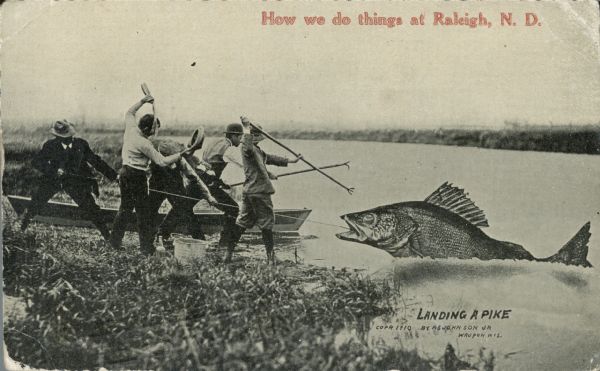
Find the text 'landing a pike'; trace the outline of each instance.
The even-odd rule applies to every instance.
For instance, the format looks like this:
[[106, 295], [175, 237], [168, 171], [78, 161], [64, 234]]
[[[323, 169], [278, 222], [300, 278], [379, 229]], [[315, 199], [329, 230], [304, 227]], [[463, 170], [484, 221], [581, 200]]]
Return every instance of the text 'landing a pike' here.
[[350, 226], [350, 231], [337, 234], [339, 239], [366, 244], [383, 250], [395, 257], [403, 257], [416, 256], [420, 257], [469, 259], [476, 258], [483, 260], [500, 259], [514, 259], [547, 262], [555, 262], [571, 265], [591, 267], [591, 263], [587, 259], [590, 223], [586, 223], [556, 254], [546, 258], [536, 258], [521, 246], [510, 242], [496, 240], [486, 235], [480, 228], [489, 226], [485, 214], [467, 196], [464, 191], [446, 182], [423, 201], [412, 201], [392, 204], [340, 216]]

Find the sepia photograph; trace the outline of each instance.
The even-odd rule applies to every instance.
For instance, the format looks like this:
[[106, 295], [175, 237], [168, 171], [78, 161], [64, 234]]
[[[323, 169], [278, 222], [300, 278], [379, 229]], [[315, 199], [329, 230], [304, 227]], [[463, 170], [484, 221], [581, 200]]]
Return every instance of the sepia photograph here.
[[600, 11], [598, 0], [514, 1], [159, 1], [7, 0], [0, 5], [0, 147], [2, 191], [3, 367], [8, 370], [481, 370], [600, 370]]

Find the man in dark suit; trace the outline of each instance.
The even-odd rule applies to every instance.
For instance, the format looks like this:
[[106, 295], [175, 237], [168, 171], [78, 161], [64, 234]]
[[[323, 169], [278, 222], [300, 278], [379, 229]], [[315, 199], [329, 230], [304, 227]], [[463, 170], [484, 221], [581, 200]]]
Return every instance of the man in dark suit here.
[[21, 230], [25, 230], [31, 220], [47, 202], [53, 196], [61, 190], [68, 194], [82, 210], [86, 218], [92, 221], [106, 240], [110, 239], [110, 233], [106, 223], [102, 220], [100, 210], [92, 194], [98, 195], [98, 184], [92, 173], [92, 167], [111, 180], [117, 180], [117, 173], [104, 161], [92, 151], [87, 141], [80, 138], [74, 138], [75, 132], [73, 125], [65, 120], [55, 122], [50, 132], [56, 137], [45, 142], [41, 150], [34, 158], [32, 163], [34, 167], [42, 173], [37, 191], [33, 194], [31, 202], [22, 220]]

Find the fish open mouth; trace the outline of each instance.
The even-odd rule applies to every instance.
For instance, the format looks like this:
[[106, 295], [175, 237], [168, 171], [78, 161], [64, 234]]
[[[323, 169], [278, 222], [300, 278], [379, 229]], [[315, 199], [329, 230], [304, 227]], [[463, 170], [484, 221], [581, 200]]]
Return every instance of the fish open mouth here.
[[350, 230], [345, 232], [337, 233], [336, 235], [339, 239], [351, 241], [365, 242], [368, 238], [356, 225], [345, 216], [340, 216], [346, 223], [349, 226]]

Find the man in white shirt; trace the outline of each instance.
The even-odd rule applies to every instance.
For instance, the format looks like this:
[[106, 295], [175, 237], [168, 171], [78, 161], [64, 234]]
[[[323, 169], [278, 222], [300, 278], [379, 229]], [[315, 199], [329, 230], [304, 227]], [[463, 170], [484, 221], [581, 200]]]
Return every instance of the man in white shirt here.
[[135, 103], [127, 112], [125, 116], [125, 128], [122, 151], [122, 167], [119, 172], [119, 183], [121, 195], [121, 202], [119, 210], [114, 220], [111, 238], [111, 243], [114, 248], [119, 249], [121, 245], [127, 223], [131, 218], [134, 208], [136, 213], [140, 247], [143, 254], [150, 255], [156, 250], [153, 244], [154, 230], [154, 216], [151, 210], [149, 200], [148, 175], [150, 162], [162, 167], [172, 165], [180, 160], [189, 153], [185, 151], [168, 156], [164, 156], [157, 151], [148, 138], [156, 133], [160, 125], [160, 121], [151, 114], [146, 114], [136, 124], [135, 113], [146, 103], [153, 103], [154, 97], [147, 95]]

